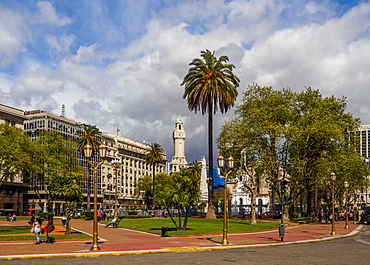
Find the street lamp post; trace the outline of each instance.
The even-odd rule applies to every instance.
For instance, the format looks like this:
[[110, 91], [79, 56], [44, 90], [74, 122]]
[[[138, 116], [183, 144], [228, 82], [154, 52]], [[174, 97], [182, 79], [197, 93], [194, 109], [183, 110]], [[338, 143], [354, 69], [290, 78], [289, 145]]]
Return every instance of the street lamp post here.
[[335, 206], [334, 189], [334, 185], [336, 178], [336, 176], [334, 172], [331, 173], [332, 190], [332, 216], [331, 220], [332, 226], [332, 230], [331, 235], [336, 235], [335, 226], [335, 212], [334, 208]]
[[357, 203], [357, 199], [359, 195], [355, 193], [354, 196], [355, 194], [354, 199], [354, 203], [353, 207], [354, 215], [353, 223], [356, 224], [357, 224], [357, 216], [358, 212]]
[[115, 200], [114, 215], [115, 217], [118, 216], [118, 170], [120, 169], [121, 165], [121, 160], [119, 159], [113, 159], [115, 160], [111, 161], [111, 166], [113, 167], [115, 174]]
[[93, 168], [94, 182], [93, 189], [94, 187], [94, 208], [93, 229], [93, 243], [91, 248], [89, 249], [92, 251], [96, 251], [100, 250], [100, 248], [98, 244], [98, 229], [97, 210], [97, 174], [99, 166], [104, 162], [106, 154], [106, 147], [102, 145], [98, 147], [98, 153], [101, 159], [102, 160], [98, 163], [94, 161], [92, 163], [91, 159], [93, 155], [93, 149], [88, 143], [84, 148], [84, 154], [86, 158], [89, 165]]
[[108, 218], [110, 217], [112, 212], [111, 212], [112, 196], [112, 184], [110, 180], [109, 179], [107, 187], [108, 189], [107, 188], [108, 196]]
[[346, 207], [345, 218], [346, 222], [345, 225], [345, 229], [348, 229], [349, 228], [348, 223], [348, 209], [349, 211], [348, 204], [348, 192], [349, 184], [346, 180], [344, 183], [344, 187], [346, 191]]
[[231, 173], [234, 166], [234, 159], [230, 156], [227, 160], [226, 158], [228, 171], [224, 173], [223, 169], [225, 165], [225, 158], [221, 155], [217, 158], [218, 166], [220, 169], [221, 175], [223, 175], [224, 179], [224, 207], [223, 226], [223, 238], [221, 243], [224, 245], [230, 244], [229, 243], [227, 239], [227, 178], [230, 173]]

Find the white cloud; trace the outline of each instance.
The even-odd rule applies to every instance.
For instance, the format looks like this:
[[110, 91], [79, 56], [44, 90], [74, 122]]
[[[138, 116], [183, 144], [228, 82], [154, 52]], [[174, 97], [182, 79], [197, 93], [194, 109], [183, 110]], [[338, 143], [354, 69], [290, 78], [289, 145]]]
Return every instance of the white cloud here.
[[9, 9], [0, 4], [0, 61], [0, 67], [5, 68], [14, 62], [17, 58], [19, 53], [25, 51], [24, 42], [29, 38], [29, 32], [27, 28], [24, 24], [24, 20], [21, 14], [16, 11]]
[[38, 19], [40, 23], [52, 24], [53, 25], [63, 26], [72, 23], [71, 19], [65, 16], [59, 16], [54, 8], [50, 2], [44, 1], [40, 1], [36, 4], [39, 9]]
[[[97, 2], [86, 7], [83, 2], [75, 2], [75, 10], [69, 10], [58, 2], [40, 1], [37, 5], [39, 11], [34, 24], [26, 25], [23, 13], [0, 7], [0, 32], [5, 32], [4, 42], [0, 43], [1, 66], [6, 70], [12, 66], [18, 57], [24, 59], [17, 70], [0, 76], [0, 97], [18, 108], [31, 109], [41, 108], [60, 114], [61, 105], [66, 104], [67, 117], [83, 122], [95, 124], [104, 131], [115, 133], [118, 126], [121, 130], [120, 135], [139, 141], [145, 140], [162, 144], [170, 157], [173, 149], [171, 136], [177, 116], [181, 114], [188, 137], [186, 141], [188, 161], [199, 158], [200, 154], [207, 155], [207, 117], [189, 112], [180, 84], [193, 58], [199, 58], [201, 49], [215, 50], [217, 56], [228, 55], [231, 63], [236, 65], [235, 73], [241, 78], [240, 95], [248, 84], [272, 85], [276, 90], [287, 86], [300, 91], [307, 85], [319, 90], [325, 95], [348, 96], [350, 110], [365, 121], [370, 122], [370, 113], [366, 96], [369, 82], [370, 34], [370, 4], [362, 3], [343, 14], [337, 12], [333, 2], [253, 0], [249, 1], [239, 0], [231, 1], [214, 0], [210, 1], [191, 1], [165, 2], [163, 7], [154, 9], [151, 2], [140, 2], [140, 13], [137, 17], [125, 15], [139, 8], [124, 4]], [[214, 136], [217, 137], [219, 129], [226, 119], [232, 117], [233, 109], [225, 115], [216, 114], [214, 120]], [[31, 30], [34, 35], [31, 42], [30, 34]], [[135, 40], [122, 44], [124, 40]], [[116, 11], [111, 6], [118, 6]]]
[[47, 34], [46, 39], [46, 41], [50, 47], [50, 52], [53, 53], [55, 52], [57, 55], [60, 54], [69, 54], [70, 50], [70, 48], [73, 44], [75, 37], [73, 34], [68, 36], [64, 35], [60, 37], [54, 36], [56, 35]]

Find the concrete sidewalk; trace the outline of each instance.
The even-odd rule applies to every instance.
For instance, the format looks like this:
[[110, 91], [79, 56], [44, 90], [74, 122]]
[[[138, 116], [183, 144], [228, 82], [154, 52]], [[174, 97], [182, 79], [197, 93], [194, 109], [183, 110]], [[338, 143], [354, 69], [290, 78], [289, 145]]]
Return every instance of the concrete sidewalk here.
[[[336, 239], [337, 238], [356, 235], [362, 230], [363, 225], [349, 223], [349, 229], [344, 229], [344, 221], [336, 222], [336, 236], [331, 236], [331, 224], [308, 224], [297, 226], [286, 227], [284, 241], [281, 241], [278, 230], [250, 233], [228, 234], [229, 245], [221, 245], [222, 235], [193, 236], [171, 237], [163, 237], [155, 234], [121, 228], [114, 228], [110, 227], [106, 228], [101, 224], [99, 224], [99, 241], [100, 251], [90, 251], [92, 240], [78, 241], [60, 241], [53, 244], [44, 243], [40, 245], [36, 245], [32, 242], [10, 243], [1, 243], [0, 254], [0, 260], [43, 258], [83, 257], [153, 253], [203, 251], [219, 249], [259, 247], [271, 246], [281, 244], [294, 244]], [[92, 233], [92, 221], [76, 220], [72, 220], [72, 228], [89, 234]], [[28, 221], [18, 221], [12, 222], [0, 221], [0, 225], [25, 225]], [[57, 224], [61, 220], [56, 220]]]

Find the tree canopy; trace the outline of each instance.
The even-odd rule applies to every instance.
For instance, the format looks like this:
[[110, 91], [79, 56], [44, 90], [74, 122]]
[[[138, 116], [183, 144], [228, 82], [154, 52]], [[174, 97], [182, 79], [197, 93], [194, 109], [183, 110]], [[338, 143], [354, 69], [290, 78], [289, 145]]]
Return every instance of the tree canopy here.
[[24, 175], [28, 175], [30, 171], [36, 171], [40, 169], [33, 162], [34, 154], [37, 148], [35, 144], [30, 139], [26, 133], [21, 129], [12, 127], [7, 123], [2, 123], [0, 126], [0, 185], [6, 181], [14, 181], [18, 177], [20, 178], [19, 181], [22, 181]]
[[290, 89], [275, 90], [271, 87], [264, 87], [254, 84], [245, 90], [241, 104], [235, 109], [235, 117], [224, 125], [217, 140], [220, 149], [232, 147], [233, 156], [241, 162], [239, 166], [246, 173], [250, 168], [253, 174], [248, 174], [253, 183], [257, 184], [260, 177], [266, 178], [273, 191], [281, 198], [278, 179], [284, 178], [288, 180], [289, 194], [292, 200], [302, 195], [306, 196], [307, 210], [311, 212], [312, 193], [321, 187], [320, 183], [325, 182], [333, 170], [339, 176], [338, 180], [350, 182], [358, 188], [366, 186], [367, 169], [356, 149], [354, 133], [359, 125], [359, 120], [346, 111], [346, 98], [323, 97], [319, 91], [309, 88], [301, 92], [294, 92]]

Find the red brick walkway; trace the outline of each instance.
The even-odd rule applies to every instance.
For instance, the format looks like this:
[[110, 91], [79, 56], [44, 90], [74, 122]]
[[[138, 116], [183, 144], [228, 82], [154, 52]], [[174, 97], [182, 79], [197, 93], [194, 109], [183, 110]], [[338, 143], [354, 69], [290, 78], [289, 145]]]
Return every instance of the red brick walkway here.
[[[288, 227], [285, 231], [284, 241], [282, 243], [277, 230], [252, 233], [228, 234], [229, 245], [221, 245], [222, 235], [197, 236], [181, 237], [163, 237], [149, 233], [134, 231], [122, 228], [103, 227], [103, 225], [99, 225], [99, 241], [100, 251], [92, 253], [90, 250], [92, 240], [78, 241], [62, 241], [50, 244], [33, 245], [34, 242], [12, 243], [1, 243], [0, 252], [0, 259], [40, 257], [83, 256], [94, 254], [103, 255], [130, 254], [156, 252], [192, 251], [222, 248], [241, 247], [247, 247], [286, 243], [286, 244], [311, 240], [328, 240], [352, 234], [359, 230], [362, 226], [357, 225], [350, 223], [349, 229], [344, 229], [344, 222], [336, 222], [336, 228], [337, 236], [331, 236], [331, 224], [310, 224], [299, 226]], [[72, 220], [72, 228], [91, 234], [92, 228], [92, 221], [76, 220]], [[0, 225], [24, 225], [28, 222], [20, 220], [14, 222], [0, 221]], [[61, 220], [55, 220], [56, 224]]]

